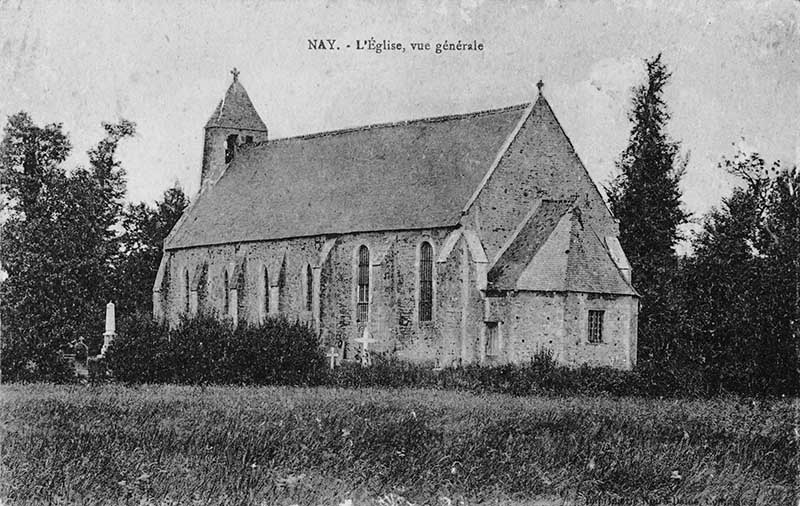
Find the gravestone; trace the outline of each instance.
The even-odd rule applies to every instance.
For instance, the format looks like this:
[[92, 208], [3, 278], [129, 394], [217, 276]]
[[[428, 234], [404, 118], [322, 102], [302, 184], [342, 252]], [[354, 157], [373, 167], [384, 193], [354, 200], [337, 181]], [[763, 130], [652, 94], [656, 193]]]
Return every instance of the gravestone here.
[[330, 368], [332, 371], [335, 367], [336, 363], [336, 359], [337, 359], [339, 355], [337, 352], [335, 347], [331, 346], [328, 353], [327, 352], [326, 357], [328, 357], [330, 361]]
[[368, 328], [365, 327], [362, 336], [359, 338], [354, 340], [354, 342], [362, 344], [361, 357], [361, 365], [364, 367], [372, 365], [371, 357], [369, 352], [368, 345], [377, 342], [371, 335]]
[[74, 356], [74, 366], [76, 375], [82, 380], [88, 380], [89, 374], [88, 365], [89, 355], [89, 351], [88, 347], [85, 343], [83, 337], [79, 337], [78, 342], [73, 346]]

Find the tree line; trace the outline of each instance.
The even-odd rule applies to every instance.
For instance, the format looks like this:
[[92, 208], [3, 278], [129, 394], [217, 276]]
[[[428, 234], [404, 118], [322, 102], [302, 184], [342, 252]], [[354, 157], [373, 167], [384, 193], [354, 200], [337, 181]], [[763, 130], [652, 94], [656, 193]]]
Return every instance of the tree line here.
[[188, 202], [180, 187], [170, 188], [154, 206], [143, 203], [125, 205], [126, 174], [116, 155], [120, 142], [135, 135], [135, 124], [126, 120], [103, 125], [105, 136], [88, 151], [88, 166], [66, 170], [64, 163], [73, 148], [60, 122], [38, 127], [27, 113], [21, 112], [8, 117], [0, 147], [0, 190], [3, 219], [0, 231], [0, 262], [5, 278], [0, 285], [0, 318], [2, 374], [5, 379], [56, 379], [64, 372], [57, 353], [82, 336], [95, 352], [103, 337], [105, 304], [114, 300], [120, 313], [150, 310], [152, 287], [158, 267], [164, 238], [182, 213]]
[[[740, 184], [701, 220], [701, 231], [688, 238], [680, 231], [693, 217], [683, 208], [680, 182], [689, 162], [679, 143], [667, 134], [670, 112], [663, 95], [671, 75], [660, 54], [645, 61], [645, 79], [632, 90], [629, 143], [617, 161], [617, 175], [606, 188], [610, 207], [620, 225], [620, 241], [633, 268], [633, 285], [640, 295], [638, 359], [640, 369], [696, 392], [700, 384], [708, 393], [797, 394], [798, 379], [800, 223], [800, 174], [796, 168], [765, 161], [758, 153], [734, 153], [722, 158], [718, 169], [737, 176]], [[189, 202], [179, 187], [170, 188], [154, 206], [143, 203], [125, 205], [126, 175], [115, 155], [119, 143], [135, 134], [135, 125], [127, 120], [104, 125], [106, 136], [89, 151], [89, 166], [66, 171], [63, 165], [72, 147], [60, 123], [38, 126], [23, 111], [8, 118], [0, 148], [0, 191], [3, 207], [0, 258], [6, 277], [0, 284], [3, 376], [10, 379], [29, 377], [44, 379], [59, 368], [56, 351], [82, 335], [99, 347], [105, 302], [115, 300], [120, 314], [151, 313], [151, 293], [165, 238]], [[689, 243], [691, 253], [680, 255], [675, 248], [683, 241]]]
[[[618, 175], [607, 188], [611, 210], [620, 222], [620, 241], [632, 265], [634, 286], [641, 295], [639, 323], [639, 361], [646, 367], [668, 371], [686, 382], [701, 382], [709, 393], [789, 394], [798, 392], [798, 308], [800, 301], [798, 278], [800, 255], [800, 175], [796, 166], [783, 168], [778, 162], [768, 163], [757, 153], [738, 152], [721, 159], [719, 170], [736, 176], [740, 184], [701, 220], [701, 231], [688, 239], [681, 234], [681, 227], [691, 218], [682, 205], [680, 183], [689, 159], [681, 155], [680, 145], [665, 133], [670, 114], [663, 94], [671, 75], [660, 54], [645, 61], [646, 81], [634, 88], [630, 115], [631, 128], [629, 141], [617, 164]], [[675, 250], [681, 240], [689, 240], [693, 253], [681, 256]]]

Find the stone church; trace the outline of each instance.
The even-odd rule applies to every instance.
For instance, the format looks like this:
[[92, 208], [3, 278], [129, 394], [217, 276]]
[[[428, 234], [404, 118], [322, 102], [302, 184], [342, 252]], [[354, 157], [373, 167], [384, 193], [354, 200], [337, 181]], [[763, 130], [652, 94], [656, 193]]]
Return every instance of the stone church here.
[[182, 315], [209, 312], [236, 322], [254, 322], [278, 314], [307, 322], [319, 334], [323, 347], [338, 346], [340, 359], [351, 359], [366, 328], [376, 341], [371, 348], [407, 360], [441, 366], [471, 363], [493, 364], [529, 361], [539, 350], [550, 350], [558, 362], [632, 368], [636, 361], [638, 294], [631, 285], [631, 269], [618, 240], [618, 226], [540, 89], [535, 102], [476, 112], [373, 125], [272, 140], [235, 71], [232, 83], [206, 124], [200, 190], [166, 240], [153, 295], [155, 316], [174, 325]]

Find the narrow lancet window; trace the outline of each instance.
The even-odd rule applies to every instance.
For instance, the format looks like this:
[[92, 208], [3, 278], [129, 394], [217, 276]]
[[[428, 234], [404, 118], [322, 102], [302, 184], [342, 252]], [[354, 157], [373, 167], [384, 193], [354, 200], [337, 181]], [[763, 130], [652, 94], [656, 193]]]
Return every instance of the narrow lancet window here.
[[184, 313], [188, 314], [190, 310], [191, 287], [190, 282], [189, 272], [188, 267], [184, 272], [184, 293], [185, 297], [184, 302]]
[[307, 264], [305, 276], [306, 280], [305, 308], [307, 312], [312, 310], [313, 286], [313, 277], [312, 268]]
[[419, 297], [419, 321], [432, 321], [433, 297], [433, 253], [431, 244], [428, 242], [423, 242], [420, 248]]
[[269, 274], [266, 267], [264, 267], [264, 314], [267, 315], [269, 314]]
[[366, 322], [368, 317], [369, 297], [369, 285], [370, 281], [369, 277], [369, 249], [363, 245], [359, 248], [358, 257], [357, 286], [357, 311], [356, 318], [357, 322]]
[[230, 315], [230, 293], [229, 278], [228, 273], [226, 268], [224, 271], [224, 286], [223, 307], [222, 311], [225, 316]]

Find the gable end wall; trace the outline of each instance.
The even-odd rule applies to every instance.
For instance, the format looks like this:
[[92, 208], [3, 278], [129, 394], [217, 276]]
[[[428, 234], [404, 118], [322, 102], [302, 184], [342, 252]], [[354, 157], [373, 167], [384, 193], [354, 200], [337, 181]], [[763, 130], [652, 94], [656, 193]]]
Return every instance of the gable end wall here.
[[601, 237], [618, 235], [618, 228], [595, 186], [554, 116], [543, 110], [543, 105], [537, 104], [532, 113], [525, 121], [504, 155], [462, 220], [466, 227], [475, 230], [481, 238], [488, 257], [491, 262], [525, 216], [539, 199], [570, 200], [577, 197], [577, 205], [584, 210], [591, 225]]

